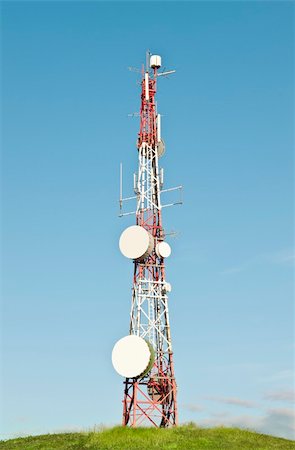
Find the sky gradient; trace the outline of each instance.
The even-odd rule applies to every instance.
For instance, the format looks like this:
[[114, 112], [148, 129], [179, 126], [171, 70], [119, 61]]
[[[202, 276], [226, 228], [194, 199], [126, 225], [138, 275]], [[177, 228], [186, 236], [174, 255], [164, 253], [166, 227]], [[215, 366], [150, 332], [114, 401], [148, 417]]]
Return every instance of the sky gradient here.
[[163, 65], [177, 74], [158, 82], [158, 110], [163, 115], [162, 130], [167, 152], [160, 162], [165, 171], [165, 188], [184, 184], [184, 205], [163, 211], [165, 231], [178, 230], [178, 237], [169, 240], [173, 252], [167, 263], [167, 280], [173, 285], [169, 304], [181, 423], [192, 420], [201, 425], [221, 424], [244, 426], [283, 437], [294, 437], [292, 402], [294, 398], [293, 358], [294, 354], [294, 317], [292, 304], [294, 288], [294, 2], [60, 2], [2, 2], [2, 240], [2, 420], [1, 437], [88, 428], [101, 424], [111, 425], [121, 423], [123, 390], [122, 379], [112, 370], [111, 351], [116, 340], [128, 333], [133, 265], [120, 254], [117, 241], [123, 229], [134, 222], [134, 218], [118, 219], [119, 163], [124, 165], [124, 194], [132, 194], [132, 174], [137, 168], [136, 138], [139, 122], [127, 115], [139, 110], [138, 74], [128, 71], [128, 66], [142, 67], [147, 49], [162, 56]]

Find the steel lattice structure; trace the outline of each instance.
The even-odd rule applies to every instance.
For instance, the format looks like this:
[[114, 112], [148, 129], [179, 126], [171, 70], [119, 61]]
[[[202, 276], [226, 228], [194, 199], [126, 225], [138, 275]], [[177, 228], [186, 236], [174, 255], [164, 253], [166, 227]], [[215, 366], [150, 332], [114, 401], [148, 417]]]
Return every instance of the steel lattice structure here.
[[177, 390], [174, 372], [173, 357], [169, 319], [168, 296], [171, 286], [166, 282], [165, 269], [165, 259], [156, 250], [156, 245], [165, 241], [165, 234], [162, 224], [162, 216], [161, 193], [162, 185], [159, 167], [159, 158], [163, 149], [163, 142], [160, 138], [160, 116], [157, 112], [157, 108], [155, 99], [156, 93], [158, 76], [167, 74], [159, 71], [159, 65], [153, 65], [142, 70], [140, 119], [140, 129], [137, 142], [138, 154], [138, 172], [135, 176], [134, 188], [136, 196], [136, 225], [145, 228], [152, 237], [154, 242], [153, 249], [144, 260], [134, 260], [134, 269], [129, 333], [141, 337], [150, 343], [155, 353], [155, 358], [153, 366], [150, 372], [141, 378], [126, 378], [124, 382], [123, 417], [122, 425], [134, 427], [149, 423], [157, 427], [175, 426], [178, 422], [177, 401]]

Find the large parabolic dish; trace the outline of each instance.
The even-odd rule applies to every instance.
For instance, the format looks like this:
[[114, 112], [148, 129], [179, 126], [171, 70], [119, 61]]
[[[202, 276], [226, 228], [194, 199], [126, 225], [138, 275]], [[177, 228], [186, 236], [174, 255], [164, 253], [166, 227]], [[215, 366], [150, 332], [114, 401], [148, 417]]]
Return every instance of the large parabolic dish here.
[[153, 248], [153, 239], [146, 229], [140, 226], [134, 225], [129, 227], [124, 230], [120, 237], [119, 243], [119, 247], [122, 254], [126, 257], [130, 259], [139, 260], [143, 259], [148, 256], [151, 252]]
[[135, 378], [141, 375], [143, 376], [145, 372], [150, 370], [154, 357], [147, 342], [141, 337], [134, 335], [128, 335], [119, 340], [115, 345], [112, 352], [112, 362], [115, 369], [121, 376], [128, 378]]

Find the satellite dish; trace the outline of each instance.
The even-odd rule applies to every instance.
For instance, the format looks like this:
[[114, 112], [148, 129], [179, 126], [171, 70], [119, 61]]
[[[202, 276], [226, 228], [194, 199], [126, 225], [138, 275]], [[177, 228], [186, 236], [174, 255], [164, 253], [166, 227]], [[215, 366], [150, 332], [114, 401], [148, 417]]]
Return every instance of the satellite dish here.
[[158, 142], [157, 147], [158, 156], [159, 158], [163, 156], [165, 152], [165, 144], [163, 139], [162, 139]]
[[166, 258], [170, 256], [171, 252], [171, 248], [169, 244], [165, 242], [159, 242], [156, 246], [156, 254], [160, 257]]
[[164, 285], [163, 290], [165, 294], [168, 293], [170, 293], [172, 291], [172, 287], [170, 283], [169, 282], [165, 282]]
[[147, 343], [143, 338], [135, 335], [129, 335], [120, 339], [115, 345], [112, 352], [112, 362], [115, 370], [122, 376], [128, 378], [136, 378], [140, 376], [142, 377], [150, 371], [154, 363], [155, 356], [151, 344]]
[[120, 237], [119, 243], [119, 247], [122, 254], [126, 257], [131, 259], [140, 260], [145, 259], [151, 252], [153, 248], [153, 238], [147, 230], [140, 226], [135, 225], [129, 227], [124, 230]]

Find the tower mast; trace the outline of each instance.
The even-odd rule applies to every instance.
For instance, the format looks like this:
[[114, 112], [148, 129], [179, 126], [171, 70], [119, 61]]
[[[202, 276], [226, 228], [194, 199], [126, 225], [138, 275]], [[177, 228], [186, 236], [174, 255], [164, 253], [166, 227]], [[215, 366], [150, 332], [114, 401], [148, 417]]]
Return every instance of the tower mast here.
[[[140, 118], [140, 128], [137, 141], [138, 155], [138, 172], [134, 179], [134, 188], [136, 196], [136, 225], [128, 228], [122, 233], [120, 240], [120, 248], [123, 254], [133, 260], [134, 267], [129, 335], [116, 343], [113, 352], [113, 363], [116, 370], [124, 376], [123, 425], [133, 427], [148, 423], [158, 427], [176, 426], [178, 421], [176, 391], [168, 305], [168, 294], [171, 290], [171, 285], [166, 281], [165, 260], [171, 253], [170, 245], [165, 242], [165, 234], [162, 224], [161, 190], [162, 182], [159, 167], [159, 159], [164, 152], [164, 143], [161, 137], [161, 117], [157, 110], [156, 102], [157, 80], [164, 72], [158, 73], [161, 66], [161, 56], [153, 55], [148, 58], [149, 66], [142, 70]], [[141, 367], [133, 370], [134, 365], [144, 352], [139, 349], [140, 345], [148, 351], [146, 359]], [[136, 342], [138, 350], [133, 349]]]

